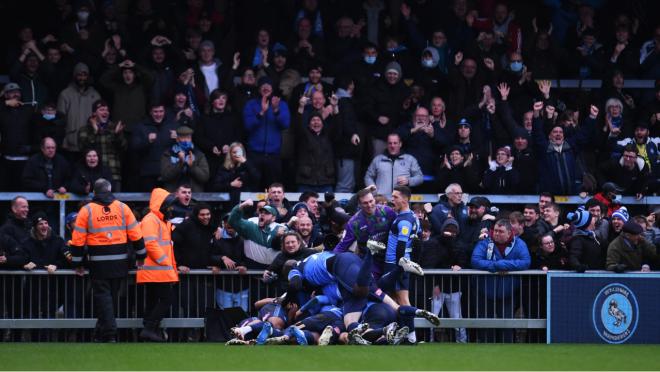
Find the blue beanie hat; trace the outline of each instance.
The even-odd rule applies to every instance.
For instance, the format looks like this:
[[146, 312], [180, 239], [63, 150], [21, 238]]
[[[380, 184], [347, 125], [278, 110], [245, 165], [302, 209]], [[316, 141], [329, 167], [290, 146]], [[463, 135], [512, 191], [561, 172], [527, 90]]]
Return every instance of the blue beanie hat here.
[[573, 224], [576, 228], [581, 229], [586, 228], [590, 224], [591, 220], [591, 216], [589, 212], [585, 210], [580, 208], [574, 212], [570, 212], [567, 214], [567, 218], [571, 224]]
[[68, 224], [75, 221], [77, 217], [78, 213], [76, 212], [70, 212], [70, 213], [66, 215], [65, 219], [65, 223]]
[[624, 206], [623, 206], [618, 209], [612, 214], [612, 218], [619, 218], [623, 220], [625, 224], [629, 219], [629, 214], [626, 207]]

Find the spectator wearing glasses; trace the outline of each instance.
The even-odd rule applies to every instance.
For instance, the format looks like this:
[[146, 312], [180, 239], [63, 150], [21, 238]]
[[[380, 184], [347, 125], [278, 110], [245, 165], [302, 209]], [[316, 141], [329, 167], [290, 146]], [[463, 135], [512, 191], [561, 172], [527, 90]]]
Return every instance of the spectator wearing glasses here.
[[643, 158], [638, 155], [638, 148], [634, 145], [630, 144], [625, 147], [622, 155], [618, 158], [611, 159], [604, 163], [600, 166], [601, 180], [613, 183], [620, 188], [622, 195], [635, 195], [638, 200], [645, 194], [653, 190], [648, 190], [650, 173], [649, 168]]
[[442, 227], [449, 214], [456, 219], [459, 225], [460, 230], [463, 230], [462, 226], [467, 222], [468, 214], [467, 209], [462, 199], [463, 197], [463, 191], [461, 185], [457, 184], [449, 184], [445, 190], [445, 194], [440, 197], [439, 203], [434, 206], [429, 216], [432, 227], [432, 235], [440, 235], [442, 232]]
[[[425, 184], [431, 186], [435, 180], [434, 169], [434, 161], [440, 157], [442, 149], [449, 144], [448, 138], [442, 136], [443, 133], [440, 128], [438, 122], [431, 122], [428, 108], [420, 107], [415, 110], [410, 121], [400, 126], [397, 130], [404, 144], [405, 151], [416, 159], [422, 171]], [[417, 190], [421, 192], [432, 192], [433, 187], [426, 187], [422, 186], [423, 190]]]

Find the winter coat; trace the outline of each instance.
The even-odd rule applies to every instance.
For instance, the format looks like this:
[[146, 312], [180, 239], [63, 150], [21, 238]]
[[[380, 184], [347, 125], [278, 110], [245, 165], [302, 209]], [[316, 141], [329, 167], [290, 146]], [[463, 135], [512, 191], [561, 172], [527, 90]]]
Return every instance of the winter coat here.
[[439, 191], [445, 190], [448, 185], [454, 183], [460, 184], [465, 192], [475, 192], [479, 191], [480, 176], [478, 167], [473, 160], [472, 164], [466, 166], [463, 164], [448, 169], [442, 166], [442, 161], [438, 160], [436, 163], [436, 168], [435, 189]]
[[[24, 250], [20, 248], [16, 241], [11, 237], [5, 234], [4, 231], [0, 231], [0, 255], [6, 257], [7, 261], [4, 263], [0, 263], [0, 270], [10, 270], [15, 269], [22, 268], [22, 266], [28, 262], [26, 254]], [[0, 230], [4, 230], [6, 223]]]
[[178, 266], [185, 266], [191, 269], [206, 269], [210, 266], [220, 266], [221, 261], [219, 256], [212, 254], [212, 245], [214, 237], [215, 227], [211, 224], [205, 226], [201, 224], [197, 217], [193, 215], [178, 225], [172, 233], [172, 238], [174, 245], [174, 253], [176, 260]]
[[339, 120], [337, 120], [337, 130], [334, 148], [335, 157], [338, 159], [356, 159], [360, 153], [360, 144], [354, 145], [351, 141], [353, 135], [358, 134], [360, 125], [353, 98], [349, 97], [344, 97], [339, 99], [338, 107], [339, 109]]
[[35, 118], [33, 122], [34, 126], [34, 132], [32, 141], [34, 150], [39, 148], [42, 139], [48, 137], [53, 138], [59, 149], [62, 145], [64, 140], [65, 130], [65, 122], [60, 113], [57, 113], [55, 118], [51, 120], [47, 120], [40, 115]]
[[15, 217], [12, 213], [9, 213], [5, 222], [0, 228], [0, 237], [5, 236], [13, 240], [14, 244], [18, 244], [20, 242], [29, 238], [29, 234], [31, 227], [29, 218], [24, 220], [20, 220]]
[[519, 175], [525, 175], [519, 178], [518, 186], [517, 190], [519, 193], [528, 195], [536, 193], [538, 182], [538, 162], [535, 155], [529, 148], [519, 151], [513, 148], [512, 153], [514, 158], [513, 169], [517, 171]]
[[48, 162], [43, 154], [39, 153], [30, 158], [23, 169], [22, 182], [26, 191], [45, 192], [49, 189], [57, 190], [59, 188], [65, 186], [69, 179], [70, 171], [70, 167], [65, 158], [56, 153], [52, 160], [52, 177], [49, 177], [47, 169]]
[[113, 93], [113, 102], [111, 115], [114, 121], [121, 121], [125, 125], [128, 132], [132, 132], [137, 125], [147, 113], [147, 101], [153, 80], [153, 73], [136, 64], [134, 68], [135, 74], [135, 81], [129, 85], [125, 84], [122, 77], [122, 70], [116, 66], [109, 69], [100, 77], [99, 83]]
[[434, 175], [434, 163], [440, 159], [444, 148], [450, 144], [449, 138], [442, 137], [442, 133], [437, 122], [431, 124], [435, 132], [431, 138], [424, 132], [420, 130], [414, 133], [410, 133], [414, 126], [413, 122], [407, 122], [398, 127], [397, 132], [400, 136], [404, 146], [404, 151], [408, 154], [412, 155], [418, 162], [421, 169], [424, 175]]
[[66, 132], [63, 147], [70, 151], [82, 151], [78, 144], [78, 131], [87, 125], [88, 120], [92, 113], [92, 107], [93, 103], [101, 98], [100, 94], [92, 87], [88, 87], [81, 92], [74, 81], [69, 86], [62, 91], [59, 96], [57, 106], [57, 111], [63, 113], [66, 119]]
[[[130, 147], [136, 154], [140, 160], [139, 173], [140, 177], [149, 177], [160, 176], [161, 172], [160, 165], [162, 154], [174, 144], [175, 140], [171, 138], [171, 131], [176, 130], [178, 124], [171, 118], [167, 117], [159, 124], [154, 123], [151, 118], [147, 118], [136, 126], [130, 138]], [[150, 133], [155, 133], [156, 137], [155, 141], [150, 143], [148, 137]]]
[[571, 269], [579, 269], [581, 265], [586, 265], [586, 269], [591, 270], [601, 270], [605, 269], [605, 262], [607, 247], [605, 242], [601, 243], [590, 233], [577, 229], [568, 244], [569, 258], [569, 265]]
[[616, 270], [618, 264], [625, 265], [625, 271], [638, 271], [642, 269], [642, 265], [646, 264], [650, 265], [651, 269], [657, 270], [660, 260], [656, 250], [656, 246], [644, 239], [640, 239], [637, 245], [634, 245], [622, 235], [621, 235], [611, 242], [607, 250], [606, 263], [606, 269], [612, 271]]
[[279, 154], [281, 146], [282, 138], [281, 132], [290, 126], [290, 115], [288, 105], [282, 99], [277, 113], [273, 112], [271, 104], [263, 116], [259, 115], [261, 111], [261, 97], [256, 98], [248, 101], [243, 112], [244, 123], [247, 134], [247, 148], [251, 151], [263, 154]]
[[410, 155], [401, 153], [395, 156], [386, 155], [382, 154], [375, 157], [369, 166], [364, 177], [364, 181], [366, 185], [376, 185], [378, 193], [389, 195], [397, 184], [397, 177], [404, 176], [408, 178], [408, 187], [414, 187], [423, 183], [423, 175], [420, 167], [416, 159]]
[[611, 159], [602, 164], [599, 169], [602, 183], [608, 182], [612, 182], [623, 189], [622, 195], [635, 195], [639, 193], [647, 193], [648, 189], [650, 172], [648, 167], [643, 158], [638, 156], [633, 168], [629, 169], [623, 166], [624, 159], [622, 157], [618, 159]]
[[517, 170], [513, 169], [511, 165], [502, 166], [498, 165], [493, 161], [491, 161], [490, 168], [485, 171], [483, 179], [483, 188], [490, 194], [516, 194], [520, 178]]
[[[84, 159], [75, 166], [71, 177], [68, 181], [67, 190], [70, 192], [83, 195], [88, 194], [93, 191], [93, 187], [96, 180], [103, 178], [107, 180], [112, 180], [112, 175], [111, 171], [100, 163], [95, 168], [89, 168], [86, 164]], [[86, 185], [90, 186], [89, 190], [85, 190]]]
[[482, 229], [491, 230], [495, 221], [491, 220], [481, 220], [483, 219], [474, 220], [470, 218], [465, 218], [461, 225], [459, 226], [460, 232], [456, 239], [455, 244], [461, 252], [461, 254], [466, 255], [464, 265], [458, 265], [464, 268], [468, 268], [471, 263], [469, 258], [471, 258], [474, 248], [479, 241], [479, 237]]
[[224, 228], [221, 239], [214, 239], [212, 245], [212, 258], [216, 257], [220, 260], [222, 269], [227, 269], [222, 260], [222, 257], [226, 257], [235, 262], [236, 266], [245, 266], [249, 268], [243, 248], [244, 244], [244, 240], [236, 234], [236, 236], [229, 236]]
[[335, 167], [333, 145], [337, 130], [337, 126], [341, 125], [333, 115], [328, 116], [323, 122], [323, 128], [317, 135], [308, 127], [308, 123], [302, 123], [302, 115], [296, 113], [294, 116], [294, 127], [296, 134], [297, 151], [296, 182], [299, 185], [312, 185], [316, 186], [327, 185], [334, 185], [335, 181]]
[[102, 165], [110, 170], [112, 174], [112, 180], [116, 183], [121, 183], [122, 177], [122, 168], [121, 161], [128, 144], [124, 132], [115, 133], [115, 129], [118, 123], [108, 121], [106, 129], [100, 129], [95, 133], [91, 123], [85, 127], [81, 128], [78, 133], [78, 146], [83, 149], [93, 148], [97, 150]]
[[204, 192], [204, 184], [209, 180], [209, 167], [206, 158], [202, 152], [196, 149], [193, 150], [194, 159], [192, 167], [188, 167], [187, 162], [183, 162], [179, 160], [173, 163], [172, 159], [177, 157], [170, 148], [162, 154], [160, 166], [161, 172], [161, 178], [166, 189], [172, 192], [178, 188], [182, 184], [188, 184], [192, 187], [192, 192]]
[[539, 238], [548, 232], [552, 230], [550, 225], [544, 220], [539, 218], [533, 225], [529, 226], [525, 226], [522, 234], [520, 237], [526, 244], [530, 251], [530, 253], [534, 253], [539, 250]]
[[[229, 192], [232, 204], [236, 204], [240, 202], [240, 193], [246, 191], [250, 191], [254, 190], [254, 186], [253, 182], [258, 176], [257, 172], [251, 164], [249, 160], [244, 163], [231, 169], [227, 169], [221, 165], [218, 169], [211, 183], [209, 191], [218, 192]], [[236, 178], [240, 178], [242, 182], [242, 187], [238, 188], [234, 188], [231, 184]]]
[[29, 106], [22, 106], [15, 108], [7, 107], [3, 102], [0, 106], [0, 154], [7, 156], [29, 156], [39, 148], [33, 146], [33, 128], [32, 121], [33, 109]]
[[210, 169], [213, 175], [221, 167], [225, 157], [224, 152], [220, 156], [213, 154], [213, 147], [217, 147], [220, 151], [225, 145], [229, 146], [232, 142], [239, 142], [244, 143], [245, 134], [238, 115], [232, 112], [226, 110], [223, 112], [217, 112], [202, 116], [193, 136], [193, 141], [204, 153], [209, 163]]
[[566, 249], [562, 248], [562, 246], [557, 243], [555, 245], [555, 249], [552, 253], [547, 253], [541, 249], [537, 250], [532, 259], [532, 269], [541, 269], [546, 266], [549, 270], [565, 270], [569, 269], [568, 257], [568, 253]]
[[[512, 241], [508, 244], [503, 256], [490, 238], [479, 241], [474, 249], [472, 256], [472, 268], [478, 270], [485, 270], [492, 273], [504, 271], [516, 271], [527, 270], [531, 264], [531, 258], [527, 247], [523, 241], [517, 237], [513, 237]], [[498, 300], [510, 297], [516, 293], [520, 286], [520, 280], [509, 275], [484, 275], [472, 280], [472, 284], [484, 292], [487, 298], [493, 300]]]
[[535, 118], [533, 122], [533, 136], [534, 150], [538, 158], [539, 164], [539, 169], [543, 170], [540, 175], [539, 183], [541, 192], [549, 192], [555, 195], [570, 195], [579, 193], [582, 183], [582, 173], [578, 166], [578, 159], [581, 149], [591, 141], [594, 132], [595, 120], [588, 117], [577, 132], [573, 135], [569, 137], [565, 137], [561, 153], [557, 152], [549, 141], [548, 137], [542, 130], [542, 118]]
[[[374, 139], [386, 140], [388, 135], [398, 127], [404, 114], [403, 102], [411, 94], [409, 89], [403, 82], [401, 78], [397, 83], [393, 85], [384, 80], [379, 80], [372, 88], [369, 92], [364, 109], [368, 122], [369, 128], [369, 133]], [[386, 116], [389, 120], [388, 124], [383, 125], [378, 122], [379, 116]]]
[[[645, 145], [648, 158], [651, 165], [650, 169], [652, 174], [653, 179], [660, 179], [660, 137], [648, 137]], [[612, 158], [618, 158], [622, 155], [624, 147], [629, 144], [636, 144], [634, 138], [626, 138], [622, 140], [617, 141], [612, 151]]]
[[67, 267], [68, 263], [66, 256], [70, 253], [63, 239], [49, 230], [47, 237], [42, 240], [37, 239], [35, 228], [30, 231], [30, 237], [21, 243], [21, 249], [26, 253], [27, 262], [32, 262], [37, 265], [36, 269], [44, 270], [44, 266], [51, 265], [55, 265], [58, 269]]
[[432, 231], [432, 235], [440, 235], [442, 231], [442, 227], [446, 220], [449, 214], [457, 220], [461, 231], [466, 223], [468, 218], [467, 208], [463, 202], [456, 206], [451, 206], [448, 201], [446, 195], [442, 195], [438, 204], [434, 206], [430, 215], [428, 216], [431, 223]]

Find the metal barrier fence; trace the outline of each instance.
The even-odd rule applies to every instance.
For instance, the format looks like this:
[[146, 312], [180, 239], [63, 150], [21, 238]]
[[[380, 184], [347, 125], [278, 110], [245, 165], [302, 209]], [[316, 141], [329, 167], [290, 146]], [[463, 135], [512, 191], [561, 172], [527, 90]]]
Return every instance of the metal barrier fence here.
[[[56, 194], [55, 199], [47, 198], [43, 193], [16, 193], [0, 192], [0, 201], [9, 201], [19, 194], [25, 197], [31, 202], [58, 204], [59, 212], [59, 235], [64, 237], [65, 227], [65, 219], [68, 202], [70, 209], [72, 204], [89, 199], [90, 197], [73, 194]], [[492, 204], [533, 204], [538, 202], [538, 195], [504, 195], [464, 194], [463, 198], [467, 202], [471, 196], [487, 196]], [[230, 199], [228, 193], [195, 193], [193, 196], [195, 200], [219, 203], [228, 203]], [[634, 197], [622, 197], [620, 201], [623, 205], [649, 205], [660, 204], [660, 196], [646, 196], [638, 200]], [[150, 193], [115, 193], [116, 198], [124, 202], [149, 202]], [[415, 203], [437, 203], [441, 194], [412, 194], [411, 201]], [[588, 199], [577, 196], [554, 196], [557, 204], [568, 204], [577, 205], [585, 203]], [[243, 192], [240, 200], [245, 200], [249, 198], [256, 200], [267, 199], [267, 193]], [[336, 193], [336, 200], [349, 199], [354, 195], [347, 193]], [[287, 200], [297, 200], [302, 193], [286, 193]], [[324, 196], [320, 194], [320, 201], [324, 201]]]
[[[440, 329], [430, 330], [423, 337], [432, 339], [465, 340], [472, 342], [545, 342], [546, 316], [546, 274], [541, 271], [528, 271], [514, 272], [504, 275], [472, 270], [453, 271], [447, 270], [427, 270], [424, 277], [411, 278], [410, 301], [415, 306], [439, 313], [443, 319]], [[96, 323], [89, 276], [78, 277], [72, 270], [60, 270], [51, 275], [43, 271], [0, 271], [0, 329], [4, 329], [4, 341], [71, 340], [70, 335], [77, 335], [76, 340], [89, 340]], [[261, 271], [249, 271], [245, 276], [232, 272], [213, 274], [208, 270], [192, 270], [190, 274], [180, 276], [181, 280], [176, 290], [177, 298], [167, 318], [163, 320], [162, 326], [171, 330], [179, 328], [192, 329], [203, 328], [206, 308], [217, 306], [243, 306], [248, 313], [255, 313], [254, 302], [259, 299], [278, 295], [277, 284], [264, 284], [261, 280]], [[121, 287], [116, 305], [117, 327], [125, 329], [119, 338], [126, 341], [136, 340], [136, 329], [141, 328], [146, 299], [143, 286], [136, 285], [133, 272]], [[418, 328], [431, 328], [431, 324], [420, 318], [414, 322]]]

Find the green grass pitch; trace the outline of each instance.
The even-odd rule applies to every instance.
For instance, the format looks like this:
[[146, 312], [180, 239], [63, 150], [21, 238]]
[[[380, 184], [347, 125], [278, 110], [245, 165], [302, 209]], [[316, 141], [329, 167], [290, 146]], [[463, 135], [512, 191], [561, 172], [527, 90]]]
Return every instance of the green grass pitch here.
[[444, 344], [422, 344], [417, 346], [381, 347], [336, 346], [322, 347], [273, 346], [263, 347], [225, 346], [221, 344], [100, 344], [34, 343], [30, 344], [6, 343], [0, 345], [0, 370], [289, 370], [528, 370], [660, 370], [660, 346], [650, 345], [564, 345]]

